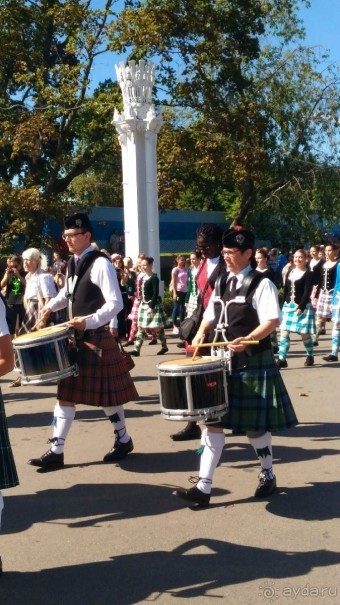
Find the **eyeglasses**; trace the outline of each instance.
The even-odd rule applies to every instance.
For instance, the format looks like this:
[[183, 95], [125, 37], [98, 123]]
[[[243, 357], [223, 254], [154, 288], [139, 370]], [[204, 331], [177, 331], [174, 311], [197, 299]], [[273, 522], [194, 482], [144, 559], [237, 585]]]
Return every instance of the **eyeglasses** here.
[[62, 238], [65, 242], [68, 239], [73, 239], [79, 235], [85, 234], [86, 232], [87, 231], [83, 231], [81, 232], [70, 234], [64, 234], [63, 233]]

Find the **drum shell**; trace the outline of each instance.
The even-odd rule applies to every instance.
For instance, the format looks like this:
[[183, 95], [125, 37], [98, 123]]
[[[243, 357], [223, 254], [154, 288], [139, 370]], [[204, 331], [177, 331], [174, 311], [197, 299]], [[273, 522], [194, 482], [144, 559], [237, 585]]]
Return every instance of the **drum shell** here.
[[71, 364], [69, 356], [69, 336], [70, 332], [68, 328], [59, 328], [56, 326], [50, 328], [41, 330], [31, 334], [26, 334], [13, 340], [13, 347], [17, 357], [21, 373], [21, 381], [23, 385], [35, 385], [59, 381], [60, 379], [77, 374], [77, 367], [75, 363]]
[[226, 412], [228, 407], [227, 383], [225, 368], [221, 362], [213, 361], [209, 358], [204, 361], [181, 360], [162, 363], [157, 366], [160, 393], [161, 413], [162, 417], [169, 420], [189, 420], [208, 424], [219, 421]]

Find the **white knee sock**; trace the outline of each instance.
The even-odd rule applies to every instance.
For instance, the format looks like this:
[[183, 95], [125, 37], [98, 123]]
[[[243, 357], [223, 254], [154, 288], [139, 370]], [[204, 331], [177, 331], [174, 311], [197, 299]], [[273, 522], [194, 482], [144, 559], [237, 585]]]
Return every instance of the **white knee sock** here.
[[201, 456], [199, 477], [200, 478], [197, 484], [197, 488], [205, 494], [210, 494], [213, 475], [221, 456], [224, 445], [225, 436], [223, 432], [219, 433], [211, 432], [206, 428], [202, 431], [201, 444], [205, 447]]
[[104, 412], [110, 421], [113, 425], [114, 429], [117, 433], [120, 443], [126, 443], [130, 440], [130, 436], [126, 430], [125, 421], [124, 409], [122, 405], [118, 406], [105, 407], [103, 408]]
[[55, 440], [52, 444], [51, 449], [54, 453], [59, 454], [63, 453], [64, 448], [64, 444], [69, 431], [71, 427], [73, 421], [75, 417], [75, 406], [61, 406], [58, 402], [54, 409], [54, 425], [53, 440]]
[[4, 507], [4, 503], [2, 493], [0, 490], [0, 529], [1, 527], [1, 519], [2, 511]]
[[259, 458], [262, 470], [268, 471], [272, 471], [273, 464], [272, 453], [272, 434], [268, 431], [258, 437], [251, 437], [247, 434], [248, 439], [250, 443], [254, 449], [257, 457]]

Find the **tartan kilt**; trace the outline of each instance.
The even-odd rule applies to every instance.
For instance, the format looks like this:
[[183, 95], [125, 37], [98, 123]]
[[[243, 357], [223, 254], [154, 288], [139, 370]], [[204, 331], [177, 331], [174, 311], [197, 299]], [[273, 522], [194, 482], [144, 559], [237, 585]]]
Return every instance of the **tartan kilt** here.
[[0, 388], [0, 490], [17, 486], [19, 482], [14, 459], [12, 452], [8, 431], [3, 398]]
[[133, 302], [133, 305], [131, 310], [128, 316], [127, 315], [127, 319], [133, 322], [137, 322], [138, 320], [138, 315], [139, 307], [141, 303], [140, 299], [136, 298], [135, 298]]
[[107, 407], [121, 405], [129, 401], [138, 399], [139, 397], [131, 377], [124, 364], [123, 357], [116, 340], [109, 331], [98, 330], [78, 342], [77, 360], [79, 367], [79, 375], [64, 378], [58, 383], [57, 398], [61, 400], [93, 406]]
[[26, 312], [19, 331], [19, 335], [31, 332], [33, 328], [37, 322], [39, 318], [39, 305], [38, 301], [27, 300]]
[[249, 431], [264, 431], [275, 432], [295, 426], [298, 422], [293, 406], [279, 370], [276, 365], [272, 350], [266, 350], [248, 358], [247, 368], [233, 371], [227, 378], [229, 405], [228, 413], [215, 426], [232, 429], [234, 433], [240, 434]]
[[318, 317], [329, 320], [331, 319], [332, 311], [332, 305], [333, 291], [321, 291], [318, 299], [317, 308], [316, 312]]
[[153, 315], [148, 315], [147, 313], [150, 308], [148, 304], [149, 303], [141, 302], [139, 309], [138, 320], [138, 327], [145, 328], [166, 328], [168, 324], [167, 318], [165, 314], [163, 306], [161, 302], [156, 303]]
[[186, 317], [191, 317], [191, 316], [196, 309], [198, 304], [198, 296], [192, 293], [191, 292], [186, 308]]
[[340, 322], [340, 289], [335, 295], [332, 305], [332, 314], [331, 319], [335, 324], [339, 324]]
[[316, 330], [315, 319], [315, 313], [311, 303], [307, 304], [304, 311], [299, 316], [295, 312], [299, 306], [295, 303], [287, 303], [285, 302], [282, 309], [282, 321], [280, 327], [281, 331], [286, 331], [301, 334], [315, 334]]

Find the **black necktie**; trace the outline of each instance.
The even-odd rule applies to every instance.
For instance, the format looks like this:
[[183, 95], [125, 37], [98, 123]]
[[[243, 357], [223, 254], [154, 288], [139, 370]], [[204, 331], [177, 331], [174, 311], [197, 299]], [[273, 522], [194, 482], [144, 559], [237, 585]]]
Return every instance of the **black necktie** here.
[[234, 299], [236, 295], [236, 293], [237, 277], [235, 276], [231, 278], [228, 283], [228, 301]]

